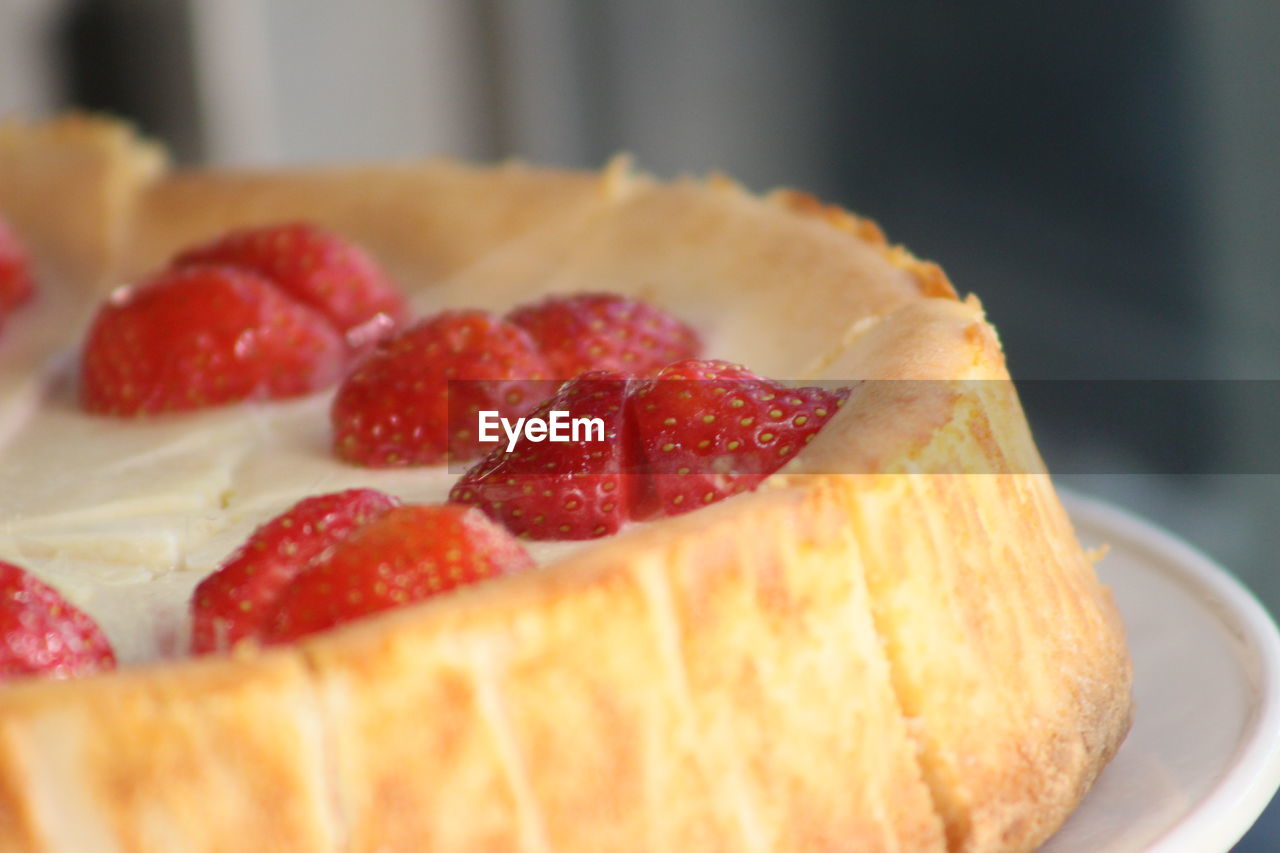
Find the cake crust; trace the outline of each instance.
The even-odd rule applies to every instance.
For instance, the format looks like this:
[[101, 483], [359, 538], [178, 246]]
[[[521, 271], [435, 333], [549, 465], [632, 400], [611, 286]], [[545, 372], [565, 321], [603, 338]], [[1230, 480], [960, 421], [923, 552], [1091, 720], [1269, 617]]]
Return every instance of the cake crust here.
[[[413, 293], [418, 307], [502, 307], [549, 292], [607, 289], [647, 297], [708, 331], [712, 352], [780, 378], [866, 380], [810, 447], [759, 490], [685, 516], [638, 526], [547, 567], [370, 619], [286, 648], [213, 660], [164, 662], [71, 683], [28, 682], [0, 688], [0, 848], [54, 850], [240, 849], [323, 850], [1027, 850], [1060, 826], [1122, 739], [1129, 723], [1131, 674], [1118, 614], [1080, 547], [1035, 451], [992, 330], [974, 300], [959, 301], [939, 269], [887, 244], [874, 225], [789, 192], [758, 199], [726, 181], [658, 183], [616, 166], [599, 175], [439, 162], [253, 174], [167, 173], [158, 154], [114, 125], [74, 118], [71, 130], [11, 125], [0, 132], [0, 208], [66, 286], [94, 292], [153, 268], [176, 248], [234, 226], [308, 217], [363, 241]], [[97, 213], [57, 221], [35, 210], [73, 184], [87, 188]], [[90, 172], [27, 166], [34, 149], [48, 162], [95, 162]]]

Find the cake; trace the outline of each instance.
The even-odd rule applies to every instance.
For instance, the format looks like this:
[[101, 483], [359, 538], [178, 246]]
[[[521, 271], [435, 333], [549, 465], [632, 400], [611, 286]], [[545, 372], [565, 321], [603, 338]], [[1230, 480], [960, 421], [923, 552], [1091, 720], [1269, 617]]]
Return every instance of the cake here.
[[[888, 244], [874, 224], [790, 190], [757, 198], [724, 178], [656, 182], [617, 162], [599, 174], [436, 161], [262, 172], [173, 171], [160, 150], [110, 121], [73, 117], [0, 129], [0, 209], [34, 256], [41, 292], [0, 337], [0, 474], [11, 486], [0, 500], [0, 558], [25, 565], [102, 623], [125, 664], [116, 672], [70, 681], [23, 679], [0, 685], [0, 847], [47, 850], [1026, 850], [1048, 838], [1081, 799], [1128, 729], [1131, 673], [1118, 614], [1075, 536], [1034, 447], [994, 333], [975, 298], [959, 298], [940, 269]], [[417, 313], [452, 307], [503, 309], [544, 294], [604, 289], [645, 298], [698, 328], [710, 353], [782, 379], [855, 381], [846, 404], [807, 448], [754, 492], [586, 543], [536, 547], [539, 569], [484, 583], [280, 647], [190, 659], [175, 644], [189, 590], [259, 523], [306, 494], [363, 484], [417, 501], [443, 501], [455, 476], [444, 467], [374, 471], [341, 464], [325, 453], [327, 395], [136, 422], [90, 416], [75, 408], [70, 366], [88, 316], [110, 290], [161, 266], [176, 250], [230, 229], [302, 217], [361, 243], [406, 290]]]

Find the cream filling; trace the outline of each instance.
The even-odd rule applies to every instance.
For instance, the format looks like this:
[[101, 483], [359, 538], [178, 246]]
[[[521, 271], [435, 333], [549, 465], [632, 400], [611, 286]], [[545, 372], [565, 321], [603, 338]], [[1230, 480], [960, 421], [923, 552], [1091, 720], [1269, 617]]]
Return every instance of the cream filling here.
[[[123, 420], [88, 415], [78, 410], [63, 356], [61, 367], [47, 358], [6, 363], [4, 373], [17, 389], [0, 400], [0, 413], [13, 424], [0, 463], [0, 558], [19, 564], [52, 585], [99, 622], [122, 661], [135, 661], [182, 653], [189, 633], [189, 601], [195, 585], [218, 566], [256, 527], [306, 496], [358, 487], [374, 488], [414, 503], [444, 502], [455, 476], [443, 466], [382, 471], [343, 464], [330, 455], [328, 407], [332, 391], [293, 401], [230, 407], [148, 420]], [[536, 561], [546, 562], [582, 543], [529, 543]], [[26, 385], [12, 380], [25, 367]]]
[[[331, 455], [328, 410], [333, 391], [293, 401], [234, 406], [154, 419], [116, 419], [85, 414], [77, 406], [72, 369], [92, 306], [73, 289], [46, 282], [40, 301], [15, 313], [0, 337], [0, 556], [31, 571], [93, 617], [107, 634], [121, 663], [184, 654], [189, 635], [189, 602], [196, 584], [213, 571], [261, 524], [307, 496], [357, 487], [373, 488], [413, 503], [444, 502], [456, 476], [443, 467], [378, 470], [345, 465]], [[439, 309], [442, 304], [472, 304], [485, 291], [465, 276], [413, 297], [416, 317]], [[536, 563], [545, 564], [591, 542], [526, 543]], [[705, 335], [705, 351], [740, 358], [746, 342]], [[528, 259], [522, 242], [492, 256], [491, 263]], [[490, 267], [478, 266], [481, 280]]]

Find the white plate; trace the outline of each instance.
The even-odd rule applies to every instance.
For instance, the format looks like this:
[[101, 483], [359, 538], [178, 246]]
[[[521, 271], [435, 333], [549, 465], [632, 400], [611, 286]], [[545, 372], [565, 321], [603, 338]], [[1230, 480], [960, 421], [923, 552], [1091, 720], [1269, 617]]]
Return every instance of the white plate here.
[[1228, 850], [1255, 821], [1280, 784], [1280, 635], [1266, 612], [1248, 592], [1224, 570], [1170, 534], [1106, 504], [1068, 495], [1064, 499], [1085, 544], [1111, 546], [1098, 571], [1113, 591], [1125, 622], [1134, 663], [1135, 718], [1125, 743], [1075, 814], [1043, 849], [1055, 853], [1130, 853], [1134, 851], [1205, 853]]

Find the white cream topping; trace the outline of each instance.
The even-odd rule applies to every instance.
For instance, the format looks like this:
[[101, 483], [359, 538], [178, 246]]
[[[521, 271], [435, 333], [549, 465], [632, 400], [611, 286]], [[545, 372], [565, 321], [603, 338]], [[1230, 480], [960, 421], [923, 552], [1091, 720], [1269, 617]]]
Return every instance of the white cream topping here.
[[[15, 312], [0, 335], [0, 559], [21, 565], [55, 587], [102, 626], [123, 663], [183, 653], [189, 632], [189, 600], [197, 583], [213, 571], [260, 525], [307, 496], [357, 487], [373, 488], [413, 503], [444, 502], [456, 475], [444, 468], [370, 469], [343, 464], [331, 454], [328, 409], [332, 391], [293, 401], [238, 405], [160, 418], [120, 419], [86, 414], [77, 407], [73, 369], [92, 306], [82, 293], [45, 281], [38, 301]], [[478, 292], [468, 277], [435, 288], [432, 300], [419, 293], [412, 300], [417, 317], [448, 304], [471, 304]], [[545, 564], [589, 542], [525, 543], [536, 563]], [[744, 347], [705, 333], [705, 350], [734, 358]]]
[[[0, 462], [0, 559], [17, 563], [48, 582], [99, 621], [122, 661], [143, 660], [182, 652], [188, 631], [188, 604], [195, 585], [224, 561], [258, 526], [306, 496], [359, 487], [374, 488], [413, 503], [444, 502], [456, 475], [444, 468], [369, 469], [343, 464], [331, 455], [328, 409], [332, 391], [293, 401], [234, 406], [153, 419], [121, 419], [88, 415], [78, 409], [67, 368], [68, 354], [51, 360], [47, 353], [13, 346], [0, 370], [0, 420], [12, 423]], [[535, 559], [545, 562], [573, 545], [562, 543], [529, 543]]]

